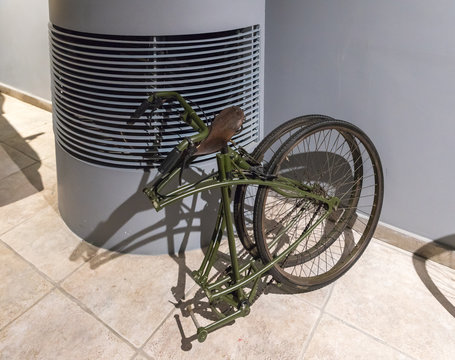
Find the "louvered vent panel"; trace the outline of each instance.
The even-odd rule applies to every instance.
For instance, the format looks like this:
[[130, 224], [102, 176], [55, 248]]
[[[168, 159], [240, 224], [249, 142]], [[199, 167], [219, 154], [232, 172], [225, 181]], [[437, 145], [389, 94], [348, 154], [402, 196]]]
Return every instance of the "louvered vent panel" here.
[[[209, 121], [224, 108], [231, 105], [238, 105], [245, 111], [246, 119], [243, 131], [234, 138], [242, 147], [258, 140], [259, 112], [259, 64], [260, 28], [256, 26], [220, 32], [175, 36], [120, 36], [91, 34], [72, 31], [50, 25], [51, 52], [53, 75], [53, 98], [57, 141], [67, 152], [84, 161], [112, 167], [135, 168], [154, 168], [177, 143], [194, 132], [179, 120], [180, 108], [175, 104], [168, 104], [151, 116], [146, 116], [132, 124], [129, 117], [147, 95], [155, 91], [176, 91], [193, 102], [194, 107], [200, 117]], [[208, 157], [202, 157], [197, 161], [203, 161]]]

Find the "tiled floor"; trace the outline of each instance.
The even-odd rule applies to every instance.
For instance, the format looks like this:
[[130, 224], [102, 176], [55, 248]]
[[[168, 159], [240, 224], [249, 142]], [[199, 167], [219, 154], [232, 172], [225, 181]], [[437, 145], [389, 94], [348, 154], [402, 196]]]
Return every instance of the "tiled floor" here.
[[267, 359], [455, 359], [455, 270], [430, 261], [425, 261], [399, 248], [374, 240], [360, 260], [349, 273], [335, 283], [318, 291], [296, 295], [284, 293], [271, 284], [258, 299], [249, 316], [209, 335], [206, 343], [198, 343], [194, 336], [195, 329], [184, 306], [200, 293], [187, 273], [196, 268], [202, 257], [202, 251], [190, 251], [180, 256], [145, 256], [114, 253], [86, 244], [69, 230], [58, 215], [52, 126], [50, 113], [0, 93], [2, 110], [0, 120], [0, 359]]

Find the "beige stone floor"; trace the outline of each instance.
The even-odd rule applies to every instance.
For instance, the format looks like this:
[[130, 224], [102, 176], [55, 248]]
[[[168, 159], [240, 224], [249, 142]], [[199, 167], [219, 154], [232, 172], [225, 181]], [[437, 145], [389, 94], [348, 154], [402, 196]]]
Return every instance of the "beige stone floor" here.
[[201, 344], [194, 340], [195, 328], [183, 306], [200, 293], [187, 273], [196, 268], [202, 257], [202, 251], [191, 251], [179, 256], [151, 256], [113, 253], [87, 244], [68, 229], [58, 214], [55, 159], [51, 115], [47, 112], [0, 93], [2, 111], [0, 120], [0, 359], [300, 359], [455, 359], [455, 270], [431, 261], [425, 261], [408, 252], [375, 239], [357, 264], [337, 282], [318, 291], [304, 294], [286, 294], [271, 284], [257, 300], [249, 316], [213, 333]]

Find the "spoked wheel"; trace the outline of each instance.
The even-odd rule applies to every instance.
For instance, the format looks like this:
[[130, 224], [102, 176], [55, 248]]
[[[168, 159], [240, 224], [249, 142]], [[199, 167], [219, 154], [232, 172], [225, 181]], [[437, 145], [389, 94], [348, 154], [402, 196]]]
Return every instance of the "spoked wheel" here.
[[[289, 120], [275, 129], [270, 133], [261, 141], [250, 155], [257, 163], [262, 163], [264, 170], [269, 167], [269, 163], [278, 149], [296, 133], [304, 128], [317, 123], [333, 119], [323, 115], [307, 115]], [[254, 205], [258, 189], [258, 185], [240, 185], [236, 187], [234, 202], [234, 219], [237, 233], [245, 249], [254, 257], [259, 257], [259, 255], [254, 237], [253, 222], [253, 215]]]
[[269, 187], [262, 186], [258, 188], [254, 210], [254, 232], [259, 253], [264, 262], [268, 263], [281, 254], [293, 244], [298, 244], [295, 249], [272, 267], [270, 271], [275, 280], [296, 290], [305, 291], [314, 290], [335, 280], [346, 272], [362, 254], [370, 240], [377, 225], [382, 205], [383, 193], [383, 177], [381, 163], [374, 145], [362, 131], [353, 125], [343, 121], [334, 120], [320, 122], [304, 128], [295, 134], [283, 145], [277, 151], [271, 160], [267, 172], [296, 180], [308, 187], [310, 192], [328, 199], [335, 196], [340, 201], [336, 210], [329, 212], [327, 205], [319, 199], [288, 197], [280, 194]]

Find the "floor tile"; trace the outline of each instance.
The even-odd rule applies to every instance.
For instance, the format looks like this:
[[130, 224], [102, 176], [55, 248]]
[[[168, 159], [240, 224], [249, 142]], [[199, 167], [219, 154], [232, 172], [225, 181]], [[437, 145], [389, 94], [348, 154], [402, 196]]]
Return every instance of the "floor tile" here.
[[184, 258], [171, 257], [167, 255], [155, 256], [147, 256], [112, 253], [102, 249], [98, 254], [89, 262], [63, 282], [63, 288], [82, 302], [104, 321], [139, 348], [160, 324], [174, 306], [195, 283], [188, 275], [189, 271], [201, 262], [202, 254], [201, 250], [187, 251]]
[[28, 136], [36, 132], [37, 129], [52, 123], [52, 115], [50, 112], [20, 101], [10, 96], [4, 94], [0, 94], [0, 140], [2, 140], [17, 136], [24, 137]]
[[[329, 284], [329, 285], [313, 291], [301, 293], [297, 293], [294, 291], [279, 287], [275, 286], [269, 286], [265, 289], [265, 293], [266, 292], [281, 294], [290, 294], [295, 296], [299, 299], [308, 302], [313, 305], [322, 308], [326, 301], [330, 293], [333, 284]], [[221, 243], [219, 250], [219, 257], [223, 257], [228, 260], [224, 263], [224, 267], [230, 265], [228, 245], [227, 239]], [[247, 253], [240, 241], [236, 241], [236, 249], [238, 256], [242, 259], [251, 260], [251, 257]], [[277, 284], [273, 281], [271, 276], [267, 276], [264, 281], [268, 283]], [[219, 271], [224, 269], [222, 265], [219, 265], [217, 270]]]
[[[320, 310], [299, 300], [294, 295], [270, 294], [263, 295], [252, 305], [250, 314], [244, 318], [237, 319], [233, 325], [223, 327], [209, 334], [205, 342], [199, 343], [195, 338], [196, 329], [188, 313], [185, 309], [186, 304], [183, 305], [172, 314], [146, 344], [144, 351], [154, 359], [199, 359], [204, 358], [227, 359], [295, 359], [299, 357], [305, 342], [317, 320]], [[202, 325], [209, 322], [200, 315], [208, 317], [208, 313], [200, 307], [199, 296], [200, 292], [196, 292], [195, 314]], [[188, 303], [195, 303], [191, 298]]]
[[43, 110], [41, 109], [21, 100], [15, 97], [4, 93], [0, 93], [0, 97], [4, 98], [0, 101], [0, 102], [3, 101], [3, 104], [0, 103], [2, 107], [4, 113], [15, 113], [25, 111], [29, 111], [30, 109]]
[[455, 269], [455, 250], [443, 244], [438, 241], [428, 242], [413, 235], [404, 233], [383, 224], [379, 223], [375, 231], [374, 236], [375, 238], [394, 246], [405, 250], [412, 253], [417, 254], [426, 259], [430, 259], [433, 261], [452, 268]]
[[416, 256], [413, 259], [415, 269], [421, 280], [425, 286], [445, 310], [455, 319], [455, 269], [448, 267], [432, 261], [426, 261]]
[[310, 303], [315, 306], [322, 308], [330, 295], [331, 290], [334, 284], [330, 284], [326, 286], [314, 291], [299, 294], [295, 294], [293, 295], [300, 299]]
[[71, 257], [74, 249], [81, 246], [86, 248], [85, 253], [93, 252], [94, 247], [84, 242], [72, 232], [69, 229], [57, 213], [51, 207], [47, 207], [28, 220], [6, 233], [2, 235], [2, 240], [10, 246], [23, 257], [52, 279], [56, 281], [59, 281], [75, 270], [88, 259], [80, 257], [76, 258]]
[[46, 280], [24, 260], [0, 242], [0, 312], [0, 329], [11, 321], [19, 316], [53, 288], [52, 284]]
[[[117, 358], [138, 360], [171, 358], [288, 359], [300, 358], [306, 345], [305, 359], [407, 359], [407, 354], [414, 359], [452, 359], [455, 352], [455, 271], [384, 244], [374, 241], [353, 269], [335, 283], [313, 292], [301, 294], [288, 294], [273, 284], [269, 285], [254, 305], [249, 316], [211, 334], [203, 345], [194, 338], [196, 330], [184, 306], [193, 299], [184, 296], [190, 288], [200, 306], [196, 311], [206, 315], [201, 294], [187, 274], [199, 267], [203, 252], [193, 251], [177, 257], [125, 255], [89, 246], [71, 233], [58, 215], [55, 149], [51, 113], [0, 93], [0, 241], [0, 273], [0, 359], [56, 358], [99, 359]], [[69, 275], [62, 285], [72, 296], [53, 289], [53, 285], [38, 273], [37, 268], [57, 282]], [[222, 256], [213, 273], [222, 271], [228, 263]], [[131, 348], [121, 337], [138, 347], [144, 346], [143, 351]], [[227, 241], [219, 249], [226, 254]], [[107, 326], [90, 314], [92, 310]], [[198, 318], [203, 324], [210, 320]]]
[[51, 124], [34, 129], [32, 133], [25, 132], [24, 136], [15, 136], [3, 140], [4, 143], [35, 160], [43, 160], [51, 157], [55, 157], [55, 148], [54, 137]]
[[453, 318], [424, 285], [417, 274], [413, 265], [411, 255], [388, 245], [373, 242], [359, 261], [346, 275], [337, 281], [326, 308], [327, 312], [387, 343], [405, 353], [419, 359], [447, 359], [452, 358], [455, 351], [455, 344], [453, 334], [455, 334], [455, 322]]
[[4, 179], [0, 180], [0, 234], [5, 232], [36, 214], [39, 211], [49, 206], [48, 202], [40, 193], [44, 187], [42, 179], [35, 167], [28, 169], [27, 174], [20, 171], [13, 174]]
[[91, 359], [95, 360], [106, 359], [117, 359], [122, 360], [131, 358], [135, 351], [96, 319], [85, 312], [81, 308], [58, 291], [54, 291], [42, 300], [12, 324], [0, 332], [0, 359]]
[[34, 163], [36, 160], [31, 158], [23, 153], [19, 151], [4, 143], [0, 143], [0, 180], [20, 170], [21, 169]]
[[426, 266], [429, 276], [432, 280], [435, 285], [448, 300], [455, 306], [455, 270], [431, 261], [426, 261]]
[[149, 360], [150, 358], [142, 354], [139, 354], [135, 356], [132, 360]]
[[353, 360], [357, 359], [362, 360], [366, 359], [385, 360], [399, 359], [402, 360], [412, 359], [381, 342], [355, 329], [328, 315], [324, 315], [321, 320], [311, 341], [305, 353], [304, 359], [309, 360], [317, 359], [320, 360], [343, 360], [348, 359]]
[[57, 177], [56, 174], [55, 163], [47, 160], [42, 161], [44, 162], [39, 162], [21, 170], [21, 171], [30, 183], [37, 184], [33, 187], [38, 188], [41, 195], [53, 209], [57, 211], [58, 207]]

